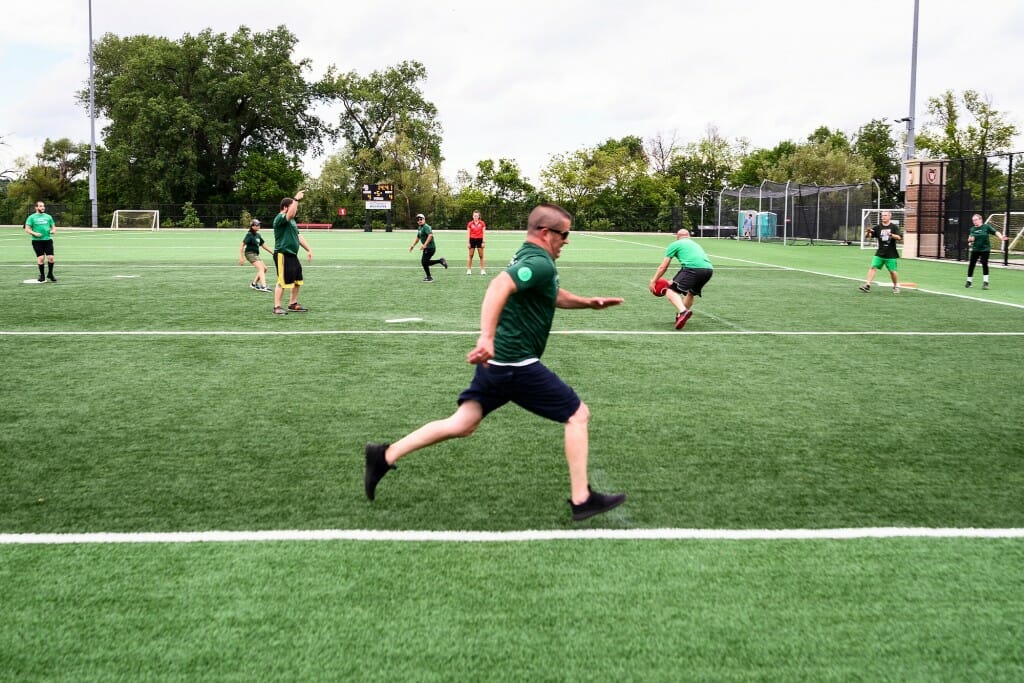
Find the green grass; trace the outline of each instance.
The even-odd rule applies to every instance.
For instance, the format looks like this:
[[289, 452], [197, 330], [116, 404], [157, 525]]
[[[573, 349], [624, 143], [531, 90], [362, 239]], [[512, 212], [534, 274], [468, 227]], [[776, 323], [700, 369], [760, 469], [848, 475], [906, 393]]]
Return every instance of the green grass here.
[[[591, 408], [591, 478], [595, 488], [629, 492], [625, 506], [581, 525], [569, 521], [562, 429], [509, 405], [486, 419], [476, 434], [410, 456], [382, 482], [372, 505], [362, 494], [362, 444], [393, 439], [448, 413], [472, 374], [464, 356], [475, 341], [480, 302], [489, 278], [465, 275], [463, 233], [438, 232], [439, 251], [453, 266], [424, 285], [409, 233], [309, 233], [315, 256], [301, 297], [310, 314], [272, 317], [271, 295], [248, 290], [252, 267], [236, 265], [241, 232], [57, 233], [57, 284], [22, 285], [37, 274], [26, 237], [0, 232], [0, 283], [7, 289], [0, 333], [4, 381], [0, 385], [0, 533], [323, 529], [507, 530], [592, 528], [801, 529], [860, 527], [1024, 528], [1024, 446], [1019, 425], [1024, 325], [1024, 271], [993, 268], [993, 290], [963, 290], [964, 265], [903, 260], [900, 273], [923, 291], [859, 293], [871, 253], [850, 247], [705, 242], [717, 270], [685, 331], [674, 332], [671, 306], [645, 291], [670, 235], [573, 235], [559, 262], [562, 286], [581, 294], [625, 296], [625, 305], [605, 311], [559, 311], [544, 361], [574, 386]], [[1024, 540], [865, 539], [854, 541], [562, 541], [472, 544], [365, 542], [0, 546], [0, 680], [254, 678], [507, 679], [827, 679], [1012, 680], [1024, 677]], [[488, 273], [496, 274], [522, 240], [521, 233], [488, 235]]]

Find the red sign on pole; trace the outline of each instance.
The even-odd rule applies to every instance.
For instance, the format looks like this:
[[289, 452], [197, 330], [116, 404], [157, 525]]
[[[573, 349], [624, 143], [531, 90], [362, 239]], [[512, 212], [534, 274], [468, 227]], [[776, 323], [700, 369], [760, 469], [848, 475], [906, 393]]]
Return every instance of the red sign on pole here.
[[343, 207], [339, 208], [338, 209], [338, 215], [341, 216], [346, 216], [347, 214], [347, 209]]

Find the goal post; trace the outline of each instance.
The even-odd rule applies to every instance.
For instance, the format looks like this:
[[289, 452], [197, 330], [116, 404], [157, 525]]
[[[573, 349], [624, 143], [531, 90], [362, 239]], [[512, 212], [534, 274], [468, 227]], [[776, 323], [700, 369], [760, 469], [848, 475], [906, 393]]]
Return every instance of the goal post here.
[[[902, 229], [905, 221], [905, 209], [888, 208], [890, 209], [862, 209], [860, 244], [860, 249], [877, 249], [877, 241], [865, 236], [867, 228], [872, 227], [881, 223], [881, 214], [884, 212], [889, 212], [891, 223]], [[897, 247], [902, 247], [902, 242], [897, 242]]]
[[[1024, 212], [1018, 211], [1011, 211], [992, 214], [988, 216], [986, 222], [1007, 237], [1006, 252], [1024, 252]], [[993, 251], [1002, 251], [1001, 245], [997, 248], [993, 244]]]
[[111, 229], [116, 230], [159, 230], [160, 224], [159, 210], [115, 210], [112, 218]]

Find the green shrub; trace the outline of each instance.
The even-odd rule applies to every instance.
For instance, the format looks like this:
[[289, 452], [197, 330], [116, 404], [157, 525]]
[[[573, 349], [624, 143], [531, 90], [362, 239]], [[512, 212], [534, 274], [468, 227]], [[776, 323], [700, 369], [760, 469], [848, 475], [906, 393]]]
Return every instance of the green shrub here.
[[204, 227], [202, 222], [199, 217], [197, 212], [193, 206], [192, 202], [186, 202], [183, 206], [183, 218], [181, 226], [185, 228], [199, 228]]

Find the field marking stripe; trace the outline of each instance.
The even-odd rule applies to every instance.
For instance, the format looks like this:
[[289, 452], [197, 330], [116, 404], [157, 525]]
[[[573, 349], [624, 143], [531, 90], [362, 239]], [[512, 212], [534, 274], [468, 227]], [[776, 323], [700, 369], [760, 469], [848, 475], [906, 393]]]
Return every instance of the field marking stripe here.
[[473, 542], [514, 542], [580, 540], [835, 540], [901, 538], [1024, 538], [1024, 528], [964, 528], [871, 527], [867, 528], [805, 529], [686, 529], [681, 528], [490, 531], [365, 530], [359, 529], [170, 532], [33, 534], [0, 534], [0, 545], [122, 544], [135, 543], [197, 543], [291, 541], [352, 541], [445, 542], [450, 543]]
[[[334, 335], [419, 335], [474, 336], [479, 335], [479, 331], [459, 330], [390, 330], [268, 330], [246, 331], [214, 330], [203, 331], [191, 330], [178, 331], [170, 330], [72, 331], [38, 331], [0, 330], [0, 336], [156, 336], [297, 336]], [[816, 336], [963, 337], [1015, 337], [1024, 336], [1024, 332], [910, 331], [800, 331], [738, 330], [698, 331], [682, 333], [677, 331], [597, 330], [552, 330], [551, 335], [570, 336], [582, 335], [635, 336], [674, 336], [680, 338], [699, 336]]]

